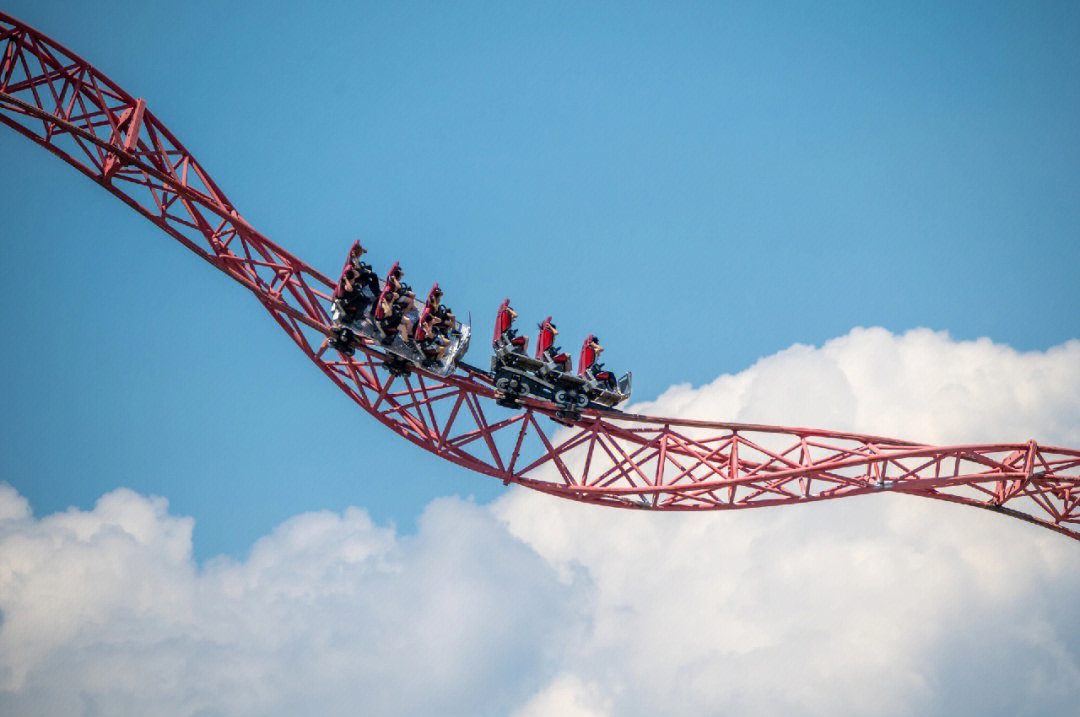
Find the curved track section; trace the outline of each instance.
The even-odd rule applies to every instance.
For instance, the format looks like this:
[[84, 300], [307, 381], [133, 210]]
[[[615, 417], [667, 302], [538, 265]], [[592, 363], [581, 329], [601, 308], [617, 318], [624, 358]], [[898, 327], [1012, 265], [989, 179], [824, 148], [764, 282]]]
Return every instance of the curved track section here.
[[349, 397], [386, 426], [422, 448], [465, 468], [561, 497], [603, 505], [659, 510], [709, 510], [779, 505], [891, 491], [992, 509], [1080, 539], [1080, 451], [1026, 443], [937, 447], [878, 437], [807, 429], [723, 423], [590, 411], [569, 428], [549, 421], [554, 406], [532, 401], [516, 412], [496, 406], [489, 375], [466, 365], [444, 380], [419, 370], [401, 379], [390, 375], [377, 348], [367, 346], [352, 359], [326, 349], [332, 281], [259, 233], [243, 219], [199, 163], [146, 106], [79, 57], [16, 19], [0, 13], [0, 121], [75, 167], [189, 249], [251, 291], [300, 349]]

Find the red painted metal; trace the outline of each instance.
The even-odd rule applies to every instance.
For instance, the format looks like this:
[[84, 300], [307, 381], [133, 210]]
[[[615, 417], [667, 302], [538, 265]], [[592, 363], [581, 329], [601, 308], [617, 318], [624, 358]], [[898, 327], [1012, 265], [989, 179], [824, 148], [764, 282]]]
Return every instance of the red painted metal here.
[[570, 428], [547, 421], [555, 406], [532, 400], [515, 412], [495, 405], [490, 376], [465, 365], [443, 380], [419, 370], [404, 378], [391, 375], [377, 346], [365, 346], [352, 359], [326, 349], [333, 282], [266, 238], [243, 219], [199, 163], [148, 108], [79, 57], [28, 26], [0, 12], [0, 121], [65, 160], [188, 248], [251, 291], [300, 349], [351, 399], [392, 430], [417, 445], [464, 468], [561, 497], [602, 505], [660, 510], [712, 510], [789, 504], [882, 492], [899, 492], [994, 510], [1080, 539], [1080, 451], [1027, 443], [937, 447], [887, 438], [811, 429], [727, 423], [589, 411]]

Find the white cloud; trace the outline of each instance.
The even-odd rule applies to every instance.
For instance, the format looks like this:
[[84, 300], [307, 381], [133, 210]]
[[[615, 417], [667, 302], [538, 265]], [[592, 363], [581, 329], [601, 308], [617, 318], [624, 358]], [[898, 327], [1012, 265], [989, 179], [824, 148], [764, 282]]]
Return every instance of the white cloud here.
[[[685, 515], [597, 509], [515, 489], [487, 508], [456, 499], [433, 500], [411, 536], [374, 524], [363, 510], [297, 515], [257, 542], [245, 560], [215, 559], [199, 569], [191, 559], [191, 520], [170, 515], [165, 501], [120, 490], [102, 497], [94, 509], [35, 518], [16, 491], [0, 485], [0, 714], [448, 714], [583, 715], [680, 713], [785, 714], [961, 714], [1068, 713], [1080, 698], [1080, 545], [1051, 532], [985, 512], [896, 495], [879, 495], [786, 508]], [[646, 408], [649, 412], [816, 425], [930, 441], [1026, 440], [1080, 446], [1080, 341], [1033, 354], [986, 342], [954, 342], [945, 335], [920, 330], [901, 335], [858, 329], [819, 348], [797, 346], [697, 389], [676, 385]]]
[[986, 339], [956, 342], [945, 333], [920, 328], [898, 336], [880, 328], [859, 329], [816, 348], [800, 344], [763, 359], [739, 374], [722, 376], [698, 389], [685, 384], [673, 386], [653, 402], [638, 404], [634, 410], [653, 414], [825, 428], [942, 444], [1028, 440], [1073, 447], [1080, 446], [1080, 340], [1073, 340], [1044, 352], [1021, 352]]
[[561, 675], [519, 709], [514, 711], [513, 717], [549, 717], [557, 715], [561, 717], [604, 717], [611, 714], [611, 699], [605, 695], [602, 689], [595, 683], [584, 683], [579, 677], [572, 675]]
[[[512, 531], [563, 573], [582, 572], [593, 580], [594, 624], [587, 640], [563, 669], [621, 689], [617, 713], [878, 714], [1011, 712], [1019, 706], [1045, 713], [1080, 699], [1080, 624], [1069, 607], [1080, 586], [1080, 546], [1047, 531], [979, 511], [891, 494], [785, 508], [688, 516], [600, 510], [518, 491], [506, 495], [494, 507]], [[674, 386], [653, 402], [630, 409], [646, 413], [824, 427], [946, 443], [1036, 439], [1080, 447], [1080, 341], [1042, 352], [1022, 353], [988, 341], [954, 342], [946, 334], [920, 330], [898, 336], [881, 329], [856, 330], [819, 348], [796, 346], [702, 387]], [[957, 700], [958, 686], [965, 683], [979, 695]], [[1023, 663], [1024, 680], [1001, 679]]]
[[28, 515], [24, 500], [5, 487], [0, 498], [0, 582], [0, 678], [0, 714], [69, 714], [96, 710], [108, 714], [291, 714], [301, 709], [322, 714], [432, 714], [451, 704], [451, 714], [504, 713], [527, 697], [516, 676], [547, 662], [546, 649], [564, 640], [559, 606], [574, 604], [573, 594], [533, 552], [510, 538], [488, 510], [457, 499], [437, 499], [424, 510], [417, 535], [403, 536], [373, 524], [363, 510], [297, 515], [257, 542], [244, 562], [217, 558], [198, 571], [191, 557], [191, 519], [170, 517], [165, 501], [120, 490], [102, 497], [92, 511], [71, 511], [37, 520]]

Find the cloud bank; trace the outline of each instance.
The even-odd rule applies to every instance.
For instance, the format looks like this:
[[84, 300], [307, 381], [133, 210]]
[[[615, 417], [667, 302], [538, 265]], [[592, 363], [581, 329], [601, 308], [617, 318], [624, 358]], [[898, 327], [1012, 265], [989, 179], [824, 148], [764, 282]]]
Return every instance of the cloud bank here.
[[[198, 567], [191, 557], [192, 518], [170, 515], [166, 501], [121, 490], [104, 495], [93, 509], [35, 517], [17, 491], [3, 485], [0, 501], [0, 714], [134, 714], [191, 715], [380, 714], [647, 715], [659, 713], [762, 714], [1068, 714], [1080, 698], [1080, 547], [1059, 535], [983, 512], [896, 495], [877, 495], [802, 506], [700, 515], [669, 515], [596, 509], [514, 489], [488, 507], [446, 497], [428, 504], [413, 535], [375, 524], [362, 509], [297, 515], [257, 542], [244, 560], [218, 558]], [[871, 329], [854, 331], [819, 348], [796, 346], [702, 387], [676, 386], [640, 409], [677, 415], [802, 424], [945, 442], [1028, 439], [1080, 447], [1080, 340], [1042, 352], [1022, 353], [988, 341], [956, 342], [943, 334], [916, 330], [902, 335]]]

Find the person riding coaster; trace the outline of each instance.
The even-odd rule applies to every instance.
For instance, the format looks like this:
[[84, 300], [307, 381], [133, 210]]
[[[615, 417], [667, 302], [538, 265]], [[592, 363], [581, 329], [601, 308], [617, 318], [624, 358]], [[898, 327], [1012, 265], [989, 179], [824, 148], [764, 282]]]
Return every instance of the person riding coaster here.
[[403, 339], [408, 338], [410, 325], [406, 324], [404, 335], [399, 330], [413, 304], [409, 298], [414, 296], [408, 286], [402, 282], [403, 273], [399, 262], [395, 262], [388, 272], [380, 293], [372, 311], [372, 318], [381, 335], [380, 343], [385, 346], [390, 345], [396, 336], [401, 335]]
[[350, 247], [339, 281], [335, 287], [331, 312], [333, 323], [330, 345], [351, 355], [352, 351], [353, 332], [344, 325], [356, 323], [363, 315], [368, 306], [379, 295], [378, 280], [368, 264], [360, 260], [366, 250], [357, 239]]
[[443, 292], [436, 281], [433, 285], [429, 292], [427, 299], [424, 306], [434, 311], [439, 308]]
[[416, 323], [412, 338], [414, 343], [425, 357], [425, 364], [429, 364], [440, 360], [450, 343], [449, 334], [454, 326], [454, 317], [447, 307], [441, 305], [442, 290], [436, 282], [429, 292], [428, 297]]
[[380, 286], [378, 278], [371, 265], [360, 258], [368, 251], [356, 240], [350, 248], [347, 259], [346, 265], [343, 269], [342, 275], [351, 273], [355, 290], [362, 291], [366, 289], [372, 300], [380, 293]]
[[387, 318], [376, 324], [383, 335], [380, 343], [385, 346], [392, 344], [397, 337], [406, 342], [411, 334], [411, 328], [414, 321], [413, 314], [415, 314], [415, 296], [408, 286], [403, 284], [400, 291], [396, 293]]
[[509, 305], [510, 299], [506, 298], [499, 307], [496, 317], [492, 346], [497, 353], [501, 349], [516, 352], [526, 356], [528, 341], [528, 336], [518, 336], [517, 331], [513, 326], [513, 321], [517, 318], [517, 314]]
[[455, 317], [449, 307], [440, 303], [443, 292], [436, 282], [429, 293], [424, 309], [432, 318], [432, 326], [434, 335], [448, 337], [455, 331]]
[[440, 320], [435, 329], [437, 334], [447, 339], [451, 339], [455, 337], [461, 337], [461, 332], [458, 327], [456, 316], [450, 307], [441, 304], [433, 313]]
[[382, 335], [381, 342], [384, 346], [392, 343], [402, 319], [401, 305], [399, 301], [401, 297], [392, 288], [391, 283], [386, 283], [383, 287], [378, 300], [372, 313], [373, 322]]
[[429, 306], [425, 306], [412, 337], [414, 344], [424, 357], [423, 365], [427, 367], [442, 360], [450, 341], [436, 332], [436, 326], [441, 323]]
[[568, 375], [571, 371], [571, 359], [569, 355], [562, 352], [560, 348], [554, 345], [554, 340], [558, 333], [556, 326], [552, 323], [549, 315], [539, 326], [538, 342], [536, 352], [536, 359], [542, 362], [540, 373], [544, 374], [554, 370]]
[[399, 297], [395, 302], [395, 308], [401, 315], [400, 321], [397, 327], [397, 334], [404, 343], [409, 341], [415, 327], [418, 323], [420, 313], [416, 306], [415, 295], [409, 286], [403, 283], [399, 290]]
[[590, 334], [583, 342], [579, 360], [578, 375], [593, 382], [603, 389], [613, 392], [618, 393], [619, 389], [618, 383], [613, 373], [603, 369], [603, 364], [597, 361], [600, 353], [604, 350], [595, 335]]
[[368, 303], [374, 300], [380, 292], [380, 283], [377, 275], [371, 265], [366, 262], [360, 260], [360, 256], [366, 251], [360, 246], [360, 254], [355, 256], [352, 263], [355, 271], [356, 278], [354, 284], [358, 292], [365, 292], [368, 296]]
[[400, 266], [399, 262], [395, 261], [388, 272], [384, 284], [385, 286], [389, 286], [395, 293], [400, 288], [403, 275], [403, 271]]
[[352, 322], [357, 308], [355, 298], [358, 288], [359, 273], [354, 262], [366, 251], [357, 239], [350, 248], [338, 282], [333, 293], [334, 304], [340, 319]]

